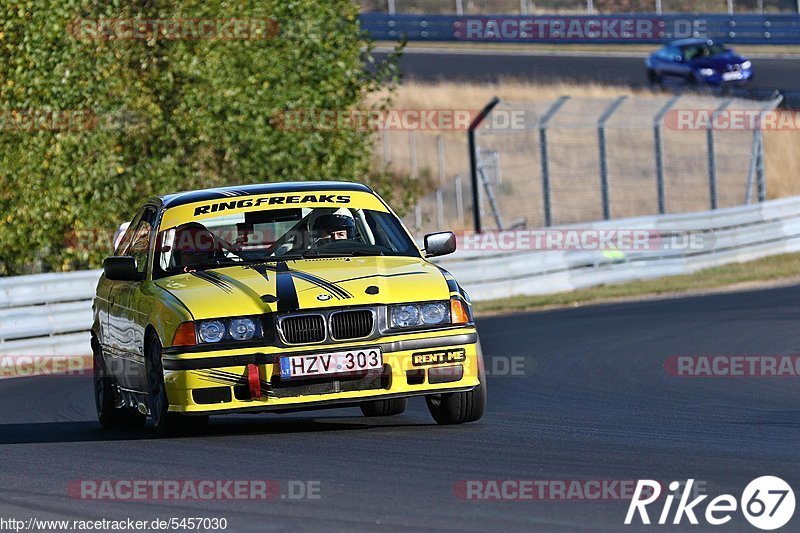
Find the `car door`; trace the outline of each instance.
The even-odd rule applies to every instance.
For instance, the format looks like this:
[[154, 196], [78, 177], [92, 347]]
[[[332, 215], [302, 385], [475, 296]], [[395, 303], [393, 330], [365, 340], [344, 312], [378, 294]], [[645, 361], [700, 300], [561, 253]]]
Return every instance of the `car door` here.
[[144, 380], [144, 331], [147, 325], [148, 315], [147, 310], [140, 305], [141, 299], [138, 294], [149, 273], [151, 241], [153, 237], [153, 230], [158, 210], [155, 206], [148, 205], [142, 208], [130, 227], [130, 238], [126, 235], [120, 247], [119, 255], [131, 256], [136, 259], [137, 269], [141, 277], [138, 281], [115, 281], [110, 303], [109, 322], [109, 331], [115, 356], [119, 359], [119, 363], [122, 374], [119, 378], [119, 385], [132, 391], [146, 392]]
[[669, 47], [663, 51], [663, 60], [661, 63], [661, 70], [660, 75], [664, 78], [670, 80], [680, 80], [685, 79], [687, 68], [683, 63], [683, 53], [679, 47]]

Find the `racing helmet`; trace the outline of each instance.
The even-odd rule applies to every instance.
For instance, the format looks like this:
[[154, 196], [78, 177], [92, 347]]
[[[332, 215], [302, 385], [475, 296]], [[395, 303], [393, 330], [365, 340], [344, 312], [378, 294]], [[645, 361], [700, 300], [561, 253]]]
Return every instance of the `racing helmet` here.
[[172, 247], [175, 266], [182, 268], [201, 265], [218, 258], [222, 255], [220, 246], [213, 234], [202, 224], [195, 222], [190, 222], [176, 227]]
[[347, 239], [352, 239], [355, 235], [355, 223], [352, 216], [339, 213], [324, 214], [317, 217], [313, 224], [312, 231], [321, 238], [332, 238], [333, 235], [338, 232], [346, 231]]

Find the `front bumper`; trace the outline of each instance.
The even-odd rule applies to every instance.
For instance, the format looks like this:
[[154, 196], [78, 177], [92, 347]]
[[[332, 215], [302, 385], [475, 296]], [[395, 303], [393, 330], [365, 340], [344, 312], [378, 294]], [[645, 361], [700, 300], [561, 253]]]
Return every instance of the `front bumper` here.
[[[388, 336], [375, 340], [286, 348], [266, 346], [203, 352], [167, 350], [163, 357], [166, 390], [171, 412], [202, 415], [235, 412], [289, 411], [353, 405], [363, 401], [471, 390], [480, 384], [479, 371], [483, 364], [477, 342], [477, 333], [474, 326]], [[379, 371], [353, 376], [328, 377], [311, 379], [280, 380], [279, 356], [330, 352], [372, 347], [381, 347], [384, 367]], [[417, 356], [415, 365], [414, 354], [431, 354], [439, 350], [464, 350], [464, 361], [431, 363], [431, 358]], [[254, 396], [248, 376], [253, 367], [257, 368], [261, 397]]]
[[[731, 72], [729, 73], [717, 72], [712, 76], [705, 78], [706, 82], [710, 85], [719, 86], [733, 86], [749, 84], [753, 77], [753, 69], [746, 69], [744, 70]], [[725, 79], [724, 74], [736, 75], [736, 77], [731, 79]]]

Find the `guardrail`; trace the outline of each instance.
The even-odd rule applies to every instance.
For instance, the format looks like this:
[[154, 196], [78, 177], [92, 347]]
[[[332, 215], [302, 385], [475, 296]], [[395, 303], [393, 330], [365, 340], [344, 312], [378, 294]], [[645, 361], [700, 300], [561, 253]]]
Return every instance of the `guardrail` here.
[[88, 331], [92, 320], [91, 300], [100, 274], [100, 270], [63, 273], [56, 273], [0, 278], [0, 353], [15, 355], [88, 355], [90, 351]]
[[[611, 253], [606, 250], [588, 251], [553, 250], [521, 252], [462, 251], [440, 262], [462, 283], [476, 301], [512, 296], [549, 294], [607, 284], [691, 273], [706, 268], [779, 254], [800, 251], [800, 196], [757, 204], [711, 211], [621, 219], [570, 226], [585, 231], [624, 229], [648, 231], [654, 241], [671, 242], [679, 235], [682, 242], [697, 240], [705, 244], [701, 247], [681, 246], [668, 250], [655, 245], [652, 249]], [[547, 230], [558, 231], [568, 227], [556, 226]]]
[[[800, 251], [800, 196], [752, 205], [701, 212], [620, 219], [580, 225], [580, 230], [646, 230], [655, 242], [668, 241], [678, 235], [699, 236], [706, 245], [700, 249], [689, 247], [667, 249], [658, 246], [644, 250], [608, 254], [606, 250], [586, 251], [500, 251], [462, 250], [437, 262], [454, 275], [476, 301], [519, 295], [549, 294], [605, 284], [691, 273], [704, 268], [755, 259], [776, 254]], [[27, 355], [88, 355], [91, 306], [99, 271], [23, 276], [0, 279], [0, 354]], [[556, 226], [547, 231], [558, 231], [567, 228]]]
[[693, 14], [679, 14], [661, 15], [647, 13], [593, 16], [538, 15], [530, 16], [492, 14], [468, 16], [366, 13], [359, 16], [361, 26], [375, 40], [398, 40], [404, 37], [411, 41], [465, 41], [480, 42], [543, 43], [654, 44], [681, 38], [694, 37], [717, 39], [730, 44], [800, 44], [800, 15], [792, 14], [749, 15]]

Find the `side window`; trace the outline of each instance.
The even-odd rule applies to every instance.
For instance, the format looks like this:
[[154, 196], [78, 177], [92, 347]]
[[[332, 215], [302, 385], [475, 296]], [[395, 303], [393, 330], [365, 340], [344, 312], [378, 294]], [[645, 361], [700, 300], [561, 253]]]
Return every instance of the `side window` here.
[[134, 220], [129, 229], [131, 233], [130, 238], [127, 243], [125, 241], [128, 237], [127, 233], [121, 244], [122, 255], [132, 256], [136, 259], [137, 269], [140, 273], [145, 273], [147, 269], [150, 244], [150, 239], [155, 219], [156, 211], [154, 208], [148, 207], [142, 211], [141, 217], [137, 217], [138, 221]]
[[140, 209], [134, 216], [124, 233], [118, 245], [115, 250], [115, 255], [126, 255], [126, 251], [129, 247], [135, 230], [139, 223], [144, 213], [144, 209]]

